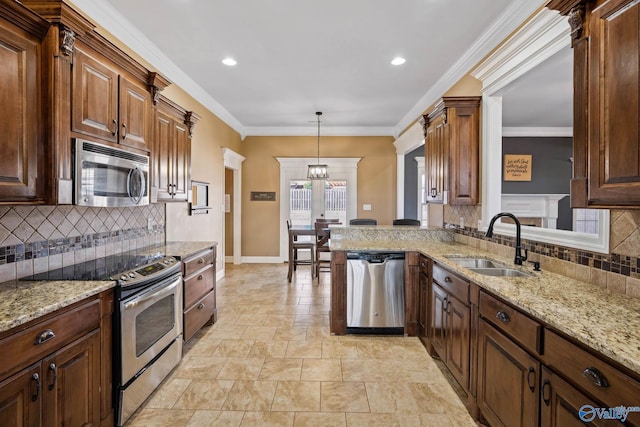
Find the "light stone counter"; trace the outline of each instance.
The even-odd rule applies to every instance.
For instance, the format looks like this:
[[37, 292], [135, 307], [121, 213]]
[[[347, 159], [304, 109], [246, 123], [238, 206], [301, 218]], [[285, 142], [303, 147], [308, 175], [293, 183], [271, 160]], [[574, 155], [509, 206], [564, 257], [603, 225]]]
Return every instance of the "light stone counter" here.
[[[416, 240], [331, 240], [331, 250], [356, 250], [363, 251], [388, 250], [417, 251], [431, 258], [437, 262], [544, 322], [549, 326], [570, 336], [635, 372], [640, 374], [640, 299], [636, 299], [620, 294], [611, 292], [588, 283], [545, 271], [545, 266], [541, 265], [542, 272], [533, 272], [532, 263], [521, 267], [513, 265], [513, 258], [507, 259], [460, 243]], [[482, 275], [457, 265], [447, 257], [456, 255], [466, 257], [482, 257], [501, 262], [510, 267], [532, 274], [532, 277], [497, 277]]]
[[39, 317], [48, 314], [111, 288], [115, 287], [115, 281], [21, 281], [17, 280], [0, 284], [0, 332], [4, 332], [14, 327], [21, 325]]
[[[0, 333], [65, 307], [115, 286], [115, 281], [25, 281], [18, 280], [0, 283]], [[210, 241], [208, 242], [168, 242], [163, 245], [157, 245], [135, 250], [139, 254], [164, 254], [176, 257], [180, 259], [217, 245], [217, 242]]]
[[218, 243], [213, 241], [191, 242], [186, 242], [176, 241], [174, 242], [168, 242], [163, 246], [164, 252], [168, 255], [181, 259], [218, 245]]

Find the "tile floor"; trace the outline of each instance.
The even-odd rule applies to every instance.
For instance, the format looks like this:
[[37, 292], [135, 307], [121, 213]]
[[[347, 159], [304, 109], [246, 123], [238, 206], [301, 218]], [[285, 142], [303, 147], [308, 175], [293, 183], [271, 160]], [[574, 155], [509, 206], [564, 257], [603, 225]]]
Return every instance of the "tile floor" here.
[[287, 266], [270, 264], [226, 265], [226, 278], [218, 282], [218, 323], [199, 332], [187, 345], [182, 362], [129, 421], [127, 427], [173, 426], [323, 426], [426, 426], [443, 427], [476, 426], [456, 394], [416, 337], [334, 336], [329, 335], [328, 317], [330, 292], [329, 274], [322, 273], [319, 283], [311, 280], [308, 267], [300, 267], [290, 284], [286, 280]]

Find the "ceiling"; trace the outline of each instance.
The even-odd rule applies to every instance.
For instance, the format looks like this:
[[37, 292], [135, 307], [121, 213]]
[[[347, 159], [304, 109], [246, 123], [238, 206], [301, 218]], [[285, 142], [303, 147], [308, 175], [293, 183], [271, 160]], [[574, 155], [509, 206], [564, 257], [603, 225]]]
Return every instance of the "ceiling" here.
[[[185, 90], [242, 135], [303, 135], [316, 133], [315, 111], [323, 111], [323, 135], [398, 135], [473, 67], [545, 1], [517, 0], [292, 0], [72, 0], [97, 23], [125, 43], [156, 69]], [[237, 65], [230, 67], [220, 63], [225, 56], [235, 58]], [[404, 65], [394, 66], [389, 63], [396, 56], [407, 58]]]

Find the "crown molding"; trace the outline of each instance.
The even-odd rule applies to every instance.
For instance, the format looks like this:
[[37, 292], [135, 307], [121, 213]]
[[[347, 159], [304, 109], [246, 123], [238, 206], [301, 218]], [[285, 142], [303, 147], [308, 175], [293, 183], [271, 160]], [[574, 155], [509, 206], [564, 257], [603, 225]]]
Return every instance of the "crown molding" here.
[[463, 77], [497, 46], [536, 11], [543, 6], [549, 0], [519, 0], [513, 2], [504, 12], [469, 48], [462, 57], [458, 59], [399, 122], [394, 129], [394, 137], [400, 135], [405, 128], [441, 97], [456, 83]]
[[423, 132], [422, 127], [419, 122], [415, 122], [412, 126], [408, 128], [405, 132], [396, 139], [393, 144], [395, 146], [397, 155], [404, 155], [412, 151], [418, 147], [424, 144], [424, 140], [425, 138]]
[[245, 135], [242, 123], [236, 118], [164, 54], [161, 50], [118, 11], [106, 1], [86, 0], [73, 0], [73, 2], [84, 14], [119, 40], [126, 45], [163, 75], [176, 84], [205, 107], [237, 132], [243, 137]]
[[573, 137], [573, 127], [502, 127], [502, 137]]
[[[321, 136], [393, 136], [393, 127], [354, 127], [324, 126], [321, 130]], [[244, 127], [245, 136], [318, 136], [317, 128], [300, 126], [298, 127]]]
[[545, 8], [540, 11], [511, 37], [487, 59], [472, 71], [471, 75], [481, 81], [483, 85], [483, 93], [489, 93], [493, 94], [537, 66], [562, 49], [570, 46], [571, 41], [570, 34], [570, 28], [566, 18], [557, 12]]

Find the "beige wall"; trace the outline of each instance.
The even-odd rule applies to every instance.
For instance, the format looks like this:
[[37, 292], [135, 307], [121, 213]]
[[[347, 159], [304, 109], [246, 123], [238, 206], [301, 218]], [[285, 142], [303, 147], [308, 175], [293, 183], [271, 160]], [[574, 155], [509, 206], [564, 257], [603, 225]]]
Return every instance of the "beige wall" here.
[[224, 259], [224, 250], [222, 246], [224, 213], [222, 208], [224, 203], [224, 191], [225, 172], [222, 148], [227, 147], [237, 152], [240, 148], [240, 135], [178, 87], [173, 84], [163, 91], [164, 95], [187, 110], [195, 112], [202, 117], [195, 126], [192, 140], [191, 161], [191, 179], [210, 183], [209, 192], [209, 203], [212, 208], [209, 214], [189, 216], [188, 202], [166, 203], [166, 235], [167, 241], [215, 241], [219, 242], [217, 262], [218, 271], [223, 267]]
[[[242, 256], [279, 256], [280, 198], [280, 169], [276, 157], [306, 157], [315, 158], [317, 154], [317, 137], [247, 137], [242, 143], [241, 154], [247, 158], [243, 163], [242, 178]], [[377, 219], [379, 224], [391, 224], [394, 215], [396, 179], [396, 156], [392, 137], [321, 137], [320, 151], [321, 157], [361, 157], [358, 167], [358, 215]], [[276, 202], [250, 201], [250, 191], [276, 191]], [[372, 211], [365, 212], [360, 209], [364, 203], [372, 205]]]

